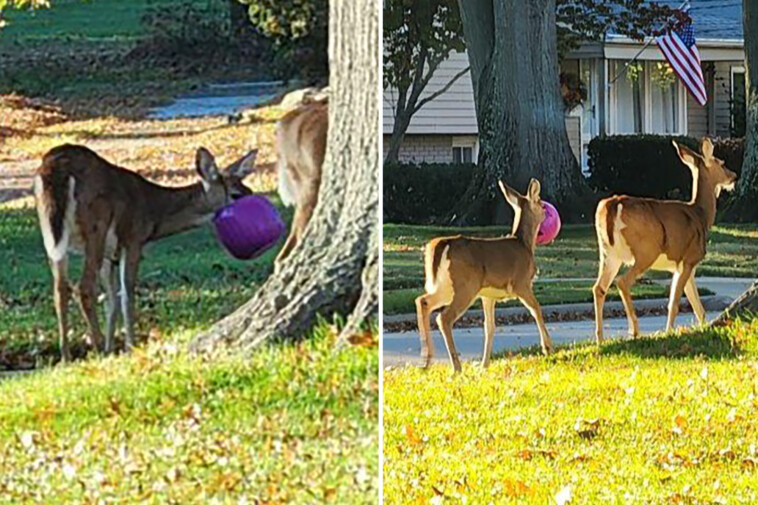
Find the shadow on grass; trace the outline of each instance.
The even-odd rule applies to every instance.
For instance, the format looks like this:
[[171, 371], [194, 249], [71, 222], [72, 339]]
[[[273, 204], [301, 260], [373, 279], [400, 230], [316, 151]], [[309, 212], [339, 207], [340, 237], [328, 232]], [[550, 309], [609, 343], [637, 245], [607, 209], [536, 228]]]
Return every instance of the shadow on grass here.
[[[545, 359], [555, 362], [575, 361], [589, 355], [601, 357], [605, 356], [624, 355], [647, 359], [680, 359], [703, 358], [717, 360], [734, 359], [748, 351], [750, 339], [735, 339], [728, 330], [718, 329], [691, 329], [667, 334], [661, 333], [645, 335], [635, 339], [623, 338], [613, 340], [604, 344], [598, 349], [594, 342], [585, 342], [557, 347], [556, 352]], [[496, 354], [493, 358], [528, 357], [543, 356], [539, 345], [519, 350]]]

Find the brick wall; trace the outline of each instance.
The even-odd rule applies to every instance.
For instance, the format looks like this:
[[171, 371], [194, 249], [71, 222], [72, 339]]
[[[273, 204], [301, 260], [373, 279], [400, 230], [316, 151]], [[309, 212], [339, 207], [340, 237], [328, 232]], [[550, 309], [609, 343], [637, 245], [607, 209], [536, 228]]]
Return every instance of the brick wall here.
[[[452, 163], [452, 135], [406, 135], [400, 150], [399, 157], [399, 161], [405, 163]], [[386, 155], [388, 149], [389, 135], [384, 135], [384, 154]]]

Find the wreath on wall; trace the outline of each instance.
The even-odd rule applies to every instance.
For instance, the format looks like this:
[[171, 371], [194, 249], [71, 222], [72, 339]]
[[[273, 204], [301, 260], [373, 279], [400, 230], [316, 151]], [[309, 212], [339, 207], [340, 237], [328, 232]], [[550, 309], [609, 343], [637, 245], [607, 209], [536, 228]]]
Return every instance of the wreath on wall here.
[[581, 80], [577, 74], [566, 72], [560, 72], [560, 79], [561, 93], [564, 104], [565, 112], [570, 112], [583, 103], [587, 98], [587, 88], [585, 83]]

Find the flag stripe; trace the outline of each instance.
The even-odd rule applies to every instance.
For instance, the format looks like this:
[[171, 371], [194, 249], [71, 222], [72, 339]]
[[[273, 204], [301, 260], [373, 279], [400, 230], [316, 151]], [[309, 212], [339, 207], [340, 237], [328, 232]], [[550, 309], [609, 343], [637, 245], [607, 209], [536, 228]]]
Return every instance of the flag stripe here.
[[677, 30], [670, 30], [665, 34], [656, 38], [659, 47], [670, 66], [682, 82], [687, 90], [697, 103], [703, 106], [707, 103], [707, 94], [701, 66], [699, 52], [695, 43], [694, 32], [691, 25], [680, 26]]
[[676, 73], [683, 82], [690, 93], [697, 102], [702, 105], [706, 102], [706, 96], [705, 91], [702, 85], [702, 78], [692, 74], [692, 68], [683, 62], [681, 57], [676, 49], [670, 47], [671, 42], [663, 37], [659, 41], [659, 45], [670, 66]]

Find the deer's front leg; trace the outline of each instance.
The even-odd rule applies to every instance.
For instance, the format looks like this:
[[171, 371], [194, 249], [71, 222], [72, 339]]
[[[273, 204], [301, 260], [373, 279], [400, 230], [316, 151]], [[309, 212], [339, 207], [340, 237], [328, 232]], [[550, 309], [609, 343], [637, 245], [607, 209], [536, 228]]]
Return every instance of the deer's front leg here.
[[533, 292], [530, 288], [528, 291], [524, 291], [518, 295], [519, 299], [531, 314], [535, 320], [540, 334], [540, 340], [542, 352], [546, 355], [551, 353], [553, 349], [552, 340], [545, 325], [542, 313], [541, 308]]
[[483, 297], [482, 299], [482, 303], [484, 315], [484, 343], [482, 363], [482, 367], [484, 368], [488, 367], [490, 360], [494, 338], [495, 328], [495, 311], [496, 299]]
[[692, 269], [689, 265], [683, 265], [681, 272], [677, 271], [674, 275], [670, 290], [670, 296], [668, 310], [668, 315], [666, 329], [667, 332], [671, 331], [674, 327], [674, 323], [678, 313], [680, 301], [686, 284], [689, 280]]
[[126, 337], [126, 350], [129, 351], [134, 347], [136, 342], [134, 328], [135, 319], [134, 314], [134, 296], [140, 256], [141, 251], [135, 248], [123, 250], [119, 260], [119, 273], [121, 288], [121, 305]]
[[687, 282], [684, 287], [685, 294], [690, 302], [699, 324], [702, 325], [706, 323], [706, 312], [700, 299], [698, 290], [695, 281], [695, 269], [693, 269]]

